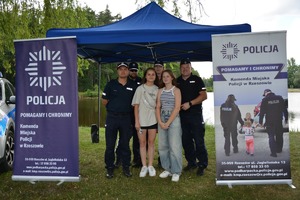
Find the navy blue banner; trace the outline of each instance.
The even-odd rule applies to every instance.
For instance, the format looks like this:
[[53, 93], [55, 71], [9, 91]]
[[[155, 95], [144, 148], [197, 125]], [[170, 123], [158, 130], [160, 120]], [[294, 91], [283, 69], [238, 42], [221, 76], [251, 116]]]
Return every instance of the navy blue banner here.
[[56, 180], [75, 181], [79, 180], [79, 153], [78, 130], [78, 99], [76, 38], [57, 38], [55, 39], [42, 39], [19, 41], [15, 41], [16, 59], [16, 122], [15, 145], [15, 156], [13, 174], [12, 180]]

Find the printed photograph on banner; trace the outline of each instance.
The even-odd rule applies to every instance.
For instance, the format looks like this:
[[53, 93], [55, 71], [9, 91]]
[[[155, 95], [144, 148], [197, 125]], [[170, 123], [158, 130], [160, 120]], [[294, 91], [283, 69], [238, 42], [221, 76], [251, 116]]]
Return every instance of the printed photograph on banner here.
[[214, 90], [215, 126], [216, 153], [217, 163], [217, 180], [257, 180], [280, 179], [291, 179], [290, 165], [289, 142], [288, 119], [287, 63], [286, 52], [286, 31], [277, 32], [266, 32], [239, 34], [217, 35], [213, 36], [213, 68]]

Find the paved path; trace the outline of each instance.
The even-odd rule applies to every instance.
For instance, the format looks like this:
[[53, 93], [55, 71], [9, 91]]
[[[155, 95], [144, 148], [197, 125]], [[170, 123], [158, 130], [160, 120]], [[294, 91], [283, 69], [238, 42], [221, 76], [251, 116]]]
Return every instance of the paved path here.
[[246, 153], [246, 147], [245, 138], [244, 134], [238, 134], [238, 141], [239, 153], [233, 153], [233, 150], [231, 146], [231, 151], [230, 156], [225, 156], [224, 145], [225, 140], [223, 134], [223, 130], [219, 128], [217, 128], [215, 133], [216, 141], [217, 141], [216, 145], [216, 149], [217, 159], [221, 157], [221, 160], [235, 161], [240, 160], [245, 160], [249, 161], [258, 160], [285, 160], [289, 159], [289, 134], [288, 132], [284, 133], [284, 142], [283, 149], [282, 153], [278, 153], [276, 158], [270, 156], [270, 152], [268, 135], [266, 131], [264, 129], [258, 128], [256, 129], [254, 139], [254, 156], [248, 155]]

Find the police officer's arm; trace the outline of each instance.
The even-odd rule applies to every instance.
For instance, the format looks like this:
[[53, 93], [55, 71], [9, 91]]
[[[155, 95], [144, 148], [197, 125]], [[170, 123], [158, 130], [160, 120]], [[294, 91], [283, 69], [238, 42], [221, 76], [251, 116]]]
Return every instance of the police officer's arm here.
[[237, 106], [238, 112], [238, 120], [242, 127], [244, 124], [244, 120], [242, 119], [240, 110]]
[[194, 99], [190, 101], [191, 103], [191, 105], [195, 105], [200, 104], [205, 100], [207, 99], [207, 94], [206, 90], [201, 90], [203, 91], [200, 91], [198, 96]]
[[285, 106], [284, 112], [283, 112], [285, 120], [285, 124], [289, 123], [288, 122], [288, 111], [286, 107]]
[[259, 122], [260, 126], [263, 126], [263, 119], [265, 115], [266, 105], [266, 104], [264, 100], [263, 99], [260, 107], [260, 111]]
[[220, 110], [220, 121], [222, 126], [225, 127], [226, 124], [224, 122], [224, 116], [222, 108], [223, 105], [221, 105]]
[[288, 111], [287, 106], [284, 100], [283, 99], [282, 97], [282, 110], [285, 122], [286, 125], [288, 122]]
[[107, 105], [108, 101], [108, 99], [103, 99], [102, 97], [102, 103], [105, 107]]
[[207, 99], [207, 93], [204, 89], [203, 91], [200, 91], [198, 96], [194, 99], [181, 105], [181, 108], [184, 110], [188, 110], [191, 106], [196, 105], [201, 103], [205, 100]]
[[288, 123], [288, 119], [289, 115], [287, 108], [287, 105], [283, 98], [281, 96], [280, 101], [280, 105], [281, 109], [280, 107], [283, 117], [284, 115], [284, 123], [287, 124]]
[[111, 82], [107, 83], [102, 94], [102, 103], [105, 107], [108, 103], [109, 99], [109, 93], [110, 83]]
[[201, 104], [203, 101], [207, 99], [207, 94], [205, 85], [202, 79], [202, 78], [199, 77], [198, 81], [196, 82], [198, 83], [197, 86], [199, 93], [199, 94], [196, 98], [191, 100], [189, 104], [192, 106], [193, 105]]

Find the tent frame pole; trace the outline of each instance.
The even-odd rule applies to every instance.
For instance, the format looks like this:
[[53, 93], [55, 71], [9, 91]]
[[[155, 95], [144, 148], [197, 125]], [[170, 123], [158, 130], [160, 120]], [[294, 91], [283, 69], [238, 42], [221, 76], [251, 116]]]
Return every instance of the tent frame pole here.
[[98, 127], [100, 130], [100, 122], [101, 116], [100, 118], [101, 112], [101, 106], [100, 101], [101, 101], [100, 97], [101, 87], [100, 89], [101, 81], [101, 64], [102, 63], [98, 62], [98, 120], [97, 125], [98, 123]]

